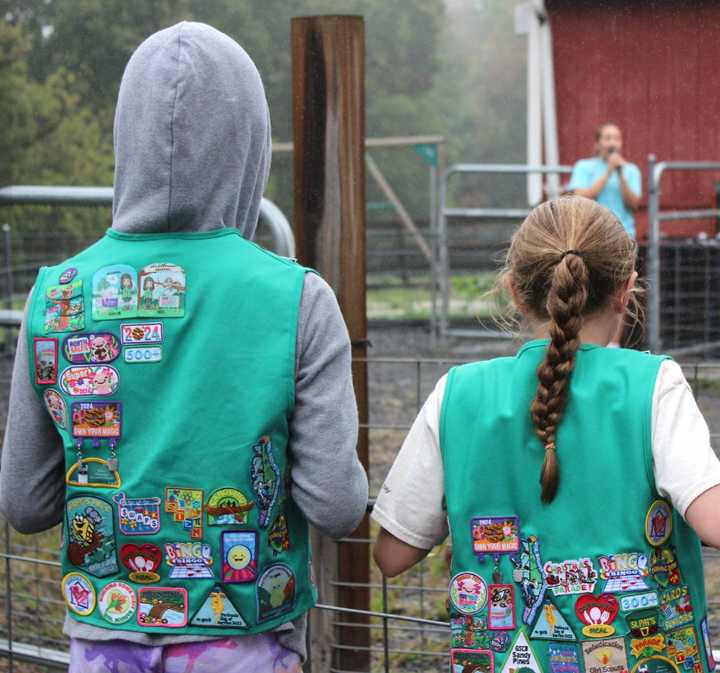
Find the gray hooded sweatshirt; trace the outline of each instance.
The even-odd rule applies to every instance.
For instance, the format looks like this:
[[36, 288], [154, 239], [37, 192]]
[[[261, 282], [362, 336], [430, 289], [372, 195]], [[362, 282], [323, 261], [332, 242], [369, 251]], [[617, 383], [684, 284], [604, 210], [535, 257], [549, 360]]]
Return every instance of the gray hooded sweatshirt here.
[[[115, 172], [112, 228], [126, 232], [198, 231], [235, 225], [247, 239], [253, 237], [270, 165], [271, 151], [270, 122], [263, 85], [252, 60], [235, 41], [208, 25], [184, 22], [150, 36], [132, 55], [121, 82], [114, 127]], [[356, 456], [357, 414], [352, 382], [349, 338], [334, 293], [318, 275], [306, 274], [297, 328], [296, 405], [290, 423], [289, 450], [292, 456], [292, 496], [310, 523], [331, 538], [350, 534], [364, 515], [368, 493], [367, 477]], [[13, 527], [26, 534], [49, 529], [62, 521], [64, 509], [64, 451], [52, 421], [31, 387], [25, 327], [23, 323], [19, 334], [0, 472], [0, 508]], [[157, 645], [208, 639], [196, 636], [155, 635], [98, 628], [66, 618], [65, 633], [72, 637], [93, 640], [124, 639], [142, 644]], [[279, 641], [305, 658], [306, 615], [279, 628]]]

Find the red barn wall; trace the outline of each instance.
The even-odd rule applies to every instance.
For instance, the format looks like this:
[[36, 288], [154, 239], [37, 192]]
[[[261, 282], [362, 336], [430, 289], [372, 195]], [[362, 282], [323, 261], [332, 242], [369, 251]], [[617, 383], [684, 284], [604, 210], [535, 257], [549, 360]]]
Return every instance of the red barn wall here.
[[[544, 0], [552, 29], [557, 101], [560, 161], [568, 165], [591, 154], [595, 129], [601, 122], [612, 121], [618, 124], [624, 135], [623, 155], [638, 165], [643, 173], [644, 204], [647, 196], [647, 155], [652, 152], [661, 160], [720, 160], [720, 2], [707, 0], [624, 0]], [[720, 180], [720, 173], [666, 173], [662, 181], [663, 208], [714, 208], [714, 184]], [[665, 223], [662, 229], [672, 235], [686, 235], [702, 229], [715, 234], [715, 222], [686, 223]], [[638, 234], [643, 237], [647, 226], [644, 206], [638, 217]]]

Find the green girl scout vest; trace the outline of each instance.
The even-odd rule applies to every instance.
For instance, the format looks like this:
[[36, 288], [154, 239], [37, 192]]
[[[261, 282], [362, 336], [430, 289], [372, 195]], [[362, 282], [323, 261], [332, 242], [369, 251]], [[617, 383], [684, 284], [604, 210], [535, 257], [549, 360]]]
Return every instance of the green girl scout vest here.
[[561, 482], [554, 502], [541, 505], [539, 477], [545, 451], [534, 433], [529, 409], [537, 386], [536, 370], [544, 356], [547, 341], [534, 341], [521, 348], [517, 356], [455, 367], [449, 375], [441, 416], [441, 445], [445, 474], [445, 493], [453, 547], [452, 574], [449, 591], [452, 673], [709, 673], [714, 667], [708, 633], [700, 542], [684, 521], [656, 492], [652, 466], [651, 429], [652, 400], [657, 372], [663, 358], [633, 351], [583, 345], [577, 355], [568, 404], [557, 435]]
[[297, 319], [306, 270], [243, 239], [234, 228], [199, 233], [125, 234], [110, 230], [99, 242], [59, 266], [40, 269], [29, 310], [28, 335], [33, 383], [64, 441], [66, 473], [62, 592], [70, 614], [81, 622], [111, 629], [224, 637], [268, 631], [306, 612], [314, 603], [307, 525], [289, 492], [288, 421], [293, 410]]

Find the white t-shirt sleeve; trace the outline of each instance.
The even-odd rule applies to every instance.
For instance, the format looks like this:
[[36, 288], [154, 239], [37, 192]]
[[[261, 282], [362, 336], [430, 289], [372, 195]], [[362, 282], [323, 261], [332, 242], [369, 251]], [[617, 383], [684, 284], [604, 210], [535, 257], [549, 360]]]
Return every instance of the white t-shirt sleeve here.
[[709, 429], [680, 367], [676, 362], [668, 360], [663, 362], [658, 373], [653, 398], [652, 433], [652, 447], [655, 482], [660, 495], [669, 499], [676, 510], [684, 517], [688, 507], [697, 497], [710, 488], [720, 484], [720, 463], [711, 446]]
[[421, 549], [430, 549], [444, 540], [448, 534], [446, 511], [443, 506], [444, 492], [444, 475], [439, 438], [439, 421], [446, 380], [444, 375], [426, 401], [414, 422], [382, 486], [372, 513], [373, 519], [387, 531], [405, 543]]

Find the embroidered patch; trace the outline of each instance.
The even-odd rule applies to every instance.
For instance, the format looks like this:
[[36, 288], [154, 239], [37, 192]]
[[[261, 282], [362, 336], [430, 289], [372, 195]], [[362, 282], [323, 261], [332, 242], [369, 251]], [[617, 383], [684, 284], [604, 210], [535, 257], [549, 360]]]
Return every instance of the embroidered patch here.
[[222, 581], [229, 583], [242, 583], [254, 581], [257, 577], [257, 533], [253, 531], [222, 531], [222, 552], [223, 556]]
[[141, 323], [129, 324], [125, 323], [121, 324], [121, 341], [122, 345], [140, 345], [159, 344], [163, 342], [163, 324], [159, 322], [153, 323]]
[[450, 650], [451, 670], [454, 673], [463, 673], [466, 671], [473, 673], [494, 673], [494, 654], [491, 650], [461, 649], [454, 648]]
[[679, 668], [671, 660], [664, 656], [654, 655], [637, 661], [632, 669], [632, 673], [680, 673]]
[[580, 673], [580, 665], [578, 653], [576, 646], [568, 644], [549, 643], [548, 648], [548, 657], [551, 673]]
[[63, 342], [63, 351], [66, 359], [73, 364], [104, 364], [114, 361], [119, 356], [120, 348], [117, 337], [108, 332], [73, 335], [66, 337]]
[[118, 402], [78, 402], [72, 403], [71, 409], [72, 417], [72, 435], [77, 438], [120, 438], [122, 422], [122, 403]]
[[524, 602], [526, 606], [523, 612], [523, 623], [532, 624], [544, 598], [547, 588], [547, 584], [544, 573], [541, 559], [539, 542], [535, 536], [530, 536], [526, 539], [521, 540], [521, 551], [514, 557], [510, 557], [513, 568], [513, 581], [520, 584]]
[[637, 658], [651, 656], [657, 653], [663, 653], [666, 647], [666, 644], [664, 634], [657, 634], [637, 639], [633, 638], [630, 642], [632, 655]]
[[220, 585], [216, 585], [210, 592], [207, 597], [190, 622], [194, 626], [200, 626], [221, 628], [225, 627], [246, 628], [248, 624], [234, 605], [228, 596]]
[[96, 593], [93, 585], [89, 578], [78, 572], [70, 572], [63, 577], [61, 584], [62, 591], [65, 603], [69, 610], [81, 616], [87, 616], [91, 614], [95, 608], [96, 602]]
[[131, 581], [142, 584], [148, 584], [157, 582], [161, 579], [157, 571], [160, 567], [162, 560], [162, 553], [160, 549], [157, 545], [146, 543], [139, 545], [132, 543], [124, 544], [120, 551], [120, 559], [122, 563], [130, 572], [128, 576]]
[[139, 274], [140, 289], [138, 315], [143, 316], [184, 317], [186, 285], [185, 271], [177, 265], [165, 263], [156, 263], [144, 267]]
[[665, 543], [671, 536], [673, 524], [672, 517], [672, 509], [669, 503], [660, 499], [656, 499], [651, 505], [646, 515], [645, 526], [645, 534], [650, 545], [657, 547]]
[[462, 572], [457, 574], [450, 580], [449, 589], [449, 597], [451, 602], [455, 609], [464, 614], [471, 614], [476, 613], [485, 607], [488, 597], [487, 585], [482, 577], [472, 572]]
[[659, 604], [658, 596], [656, 592], [652, 591], [642, 594], [638, 594], [630, 596], [623, 596], [620, 600], [621, 609], [623, 613], [626, 613], [645, 608], [657, 607]]
[[687, 585], [682, 585], [659, 592], [660, 612], [660, 626], [665, 631], [669, 631], [689, 623], [693, 622], [693, 609], [689, 591]]
[[53, 286], [46, 289], [46, 307], [44, 323], [44, 333], [74, 331], [83, 330], [85, 325], [84, 306], [82, 291], [82, 280], [77, 280], [69, 284]]
[[183, 588], [159, 587], [145, 587], [138, 590], [138, 602], [137, 623], [142, 626], [151, 627], [182, 628], [188, 623], [188, 597], [187, 590]]
[[73, 267], [69, 267], [62, 272], [59, 278], [58, 282], [62, 285], [70, 283], [76, 276], [78, 272], [77, 268]]
[[510, 645], [511, 640], [509, 632], [501, 632], [499, 633], [491, 633], [490, 646], [491, 649], [496, 652], [506, 652]]
[[87, 471], [84, 477], [80, 470], [80, 465], [76, 462], [72, 464], [66, 475], [66, 484], [76, 486], [94, 488], [120, 488], [121, 484], [120, 476], [117, 470], [110, 470], [110, 463], [106, 460], [92, 456], [83, 458], [83, 466]]
[[169, 576], [172, 579], [206, 579], [214, 577], [212, 569], [213, 565], [212, 550], [210, 545], [202, 542], [174, 542], [165, 544], [165, 562], [171, 568]]
[[585, 636], [591, 638], [604, 638], [614, 634], [616, 629], [612, 625], [619, 612], [619, 601], [613, 594], [605, 594], [595, 595], [583, 594], [577, 598], [575, 605], [575, 612], [578, 619], [585, 625], [582, 630]]
[[208, 526], [218, 526], [246, 524], [249, 512], [255, 505], [240, 490], [232, 488], [220, 488], [211, 493], [204, 508], [207, 514], [207, 520]]
[[269, 436], [263, 436], [253, 447], [253, 457], [251, 463], [251, 476], [252, 484], [259, 510], [259, 525], [262, 529], [268, 526], [270, 514], [278, 496], [280, 484], [280, 471], [274, 458], [271, 440]]
[[597, 578], [597, 573], [591, 559], [587, 557], [556, 562], [549, 561], [545, 563], [543, 568], [546, 581], [548, 586], [552, 591], [554, 595], [562, 595], [584, 593], [590, 593], [594, 591]]
[[135, 498], [126, 498], [125, 493], [120, 492], [112, 497], [118, 508], [119, 528], [124, 535], [154, 535], [160, 531], [160, 506], [161, 500], [157, 497]]
[[54, 423], [60, 428], [67, 429], [68, 423], [67, 407], [63, 398], [55, 389], [48, 389], [43, 393], [43, 397], [46, 408]]
[[513, 642], [502, 669], [502, 673], [543, 673], [538, 659], [529, 641], [523, 628], [520, 628], [517, 633]]
[[662, 587], [666, 587], [669, 585], [678, 585], [682, 583], [674, 546], [661, 548], [653, 548], [650, 558], [650, 569], [653, 577], [658, 584]]
[[284, 513], [280, 513], [275, 519], [268, 533], [268, 542], [275, 556], [284, 551], [288, 551], [290, 547], [289, 529], [288, 528], [287, 517]]
[[125, 362], [131, 364], [137, 363], [139, 364], [154, 363], [162, 361], [162, 348], [159, 346], [154, 346], [150, 347], [139, 347], [125, 348], [123, 352]]
[[685, 670], [692, 671], [696, 673], [703, 673], [702, 663], [700, 659], [698, 643], [694, 627], [692, 626], [687, 626], [675, 630], [666, 635], [667, 649], [668, 658]]
[[108, 584], [101, 590], [98, 601], [98, 608], [102, 617], [107, 621], [113, 624], [122, 624], [128, 621], [135, 614], [137, 605], [135, 592], [128, 584], [116, 581]]
[[137, 273], [134, 268], [124, 264], [117, 264], [104, 267], [95, 272], [92, 283], [92, 316], [94, 320], [116, 319], [130, 317], [137, 315], [138, 292], [137, 285]]
[[492, 630], [511, 630], [516, 627], [515, 618], [515, 599], [514, 586], [509, 584], [489, 584], [488, 628]]
[[476, 613], [474, 614], [468, 614], [454, 615], [450, 617], [452, 647], [465, 647], [479, 649], [490, 647], [491, 632], [486, 631], [486, 622], [484, 616]]
[[539, 640], [572, 641], [578, 640], [572, 628], [561, 612], [548, 597], [543, 602], [542, 609], [530, 637]]
[[266, 621], [292, 611], [295, 597], [296, 580], [291, 568], [284, 564], [274, 564], [264, 571], [258, 580], [257, 585], [258, 622]]
[[700, 622], [701, 631], [704, 645], [705, 653], [708, 669], [711, 672], [715, 670], [716, 664], [713, 655], [711, 644], [707, 614]]
[[87, 365], [85, 366], [72, 366], [65, 369], [62, 373], [60, 381], [60, 387], [67, 394], [71, 396], [107, 396], [116, 392], [119, 384], [119, 376], [117, 371], [114, 367], [107, 365]]
[[191, 539], [196, 540], [202, 539], [203, 523], [203, 490], [199, 489], [176, 487], [167, 487], [165, 491], [165, 512], [173, 515], [173, 520], [177, 523], [181, 523], [184, 531], [189, 532]]
[[636, 552], [600, 555], [598, 561], [600, 568], [600, 579], [604, 580], [603, 593], [617, 593], [647, 590], [649, 588], [644, 578], [649, 574], [647, 555]]
[[66, 533], [68, 537], [67, 554], [70, 563], [97, 577], [103, 577], [116, 573], [118, 569], [114, 531], [113, 509], [110, 504], [99, 498], [91, 496], [81, 496], [68, 499], [66, 504], [67, 524]]
[[585, 667], [585, 673], [627, 673], [628, 667], [627, 652], [623, 638], [611, 638], [613, 639], [582, 641], [583, 656]]
[[485, 518], [475, 517], [471, 519], [471, 534], [473, 542], [473, 552], [482, 560], [485, 554], [495, 555], [500, 554], [515, 553], [520, 550], [519, 525], [519, 517], [489, 517]]
[[630, 631], [630, 635], [634, 638], [641, 638], [653, 635], [657, 633], [659, 629], [657, 610], [652, 609], [635, 612], [625, 617]]
[[50, 385], [57, 383], [58, 369], [58, 339], [50, 337], [34, 337], [33, 342], [35, 366], [35, 383], [39, 385]]

